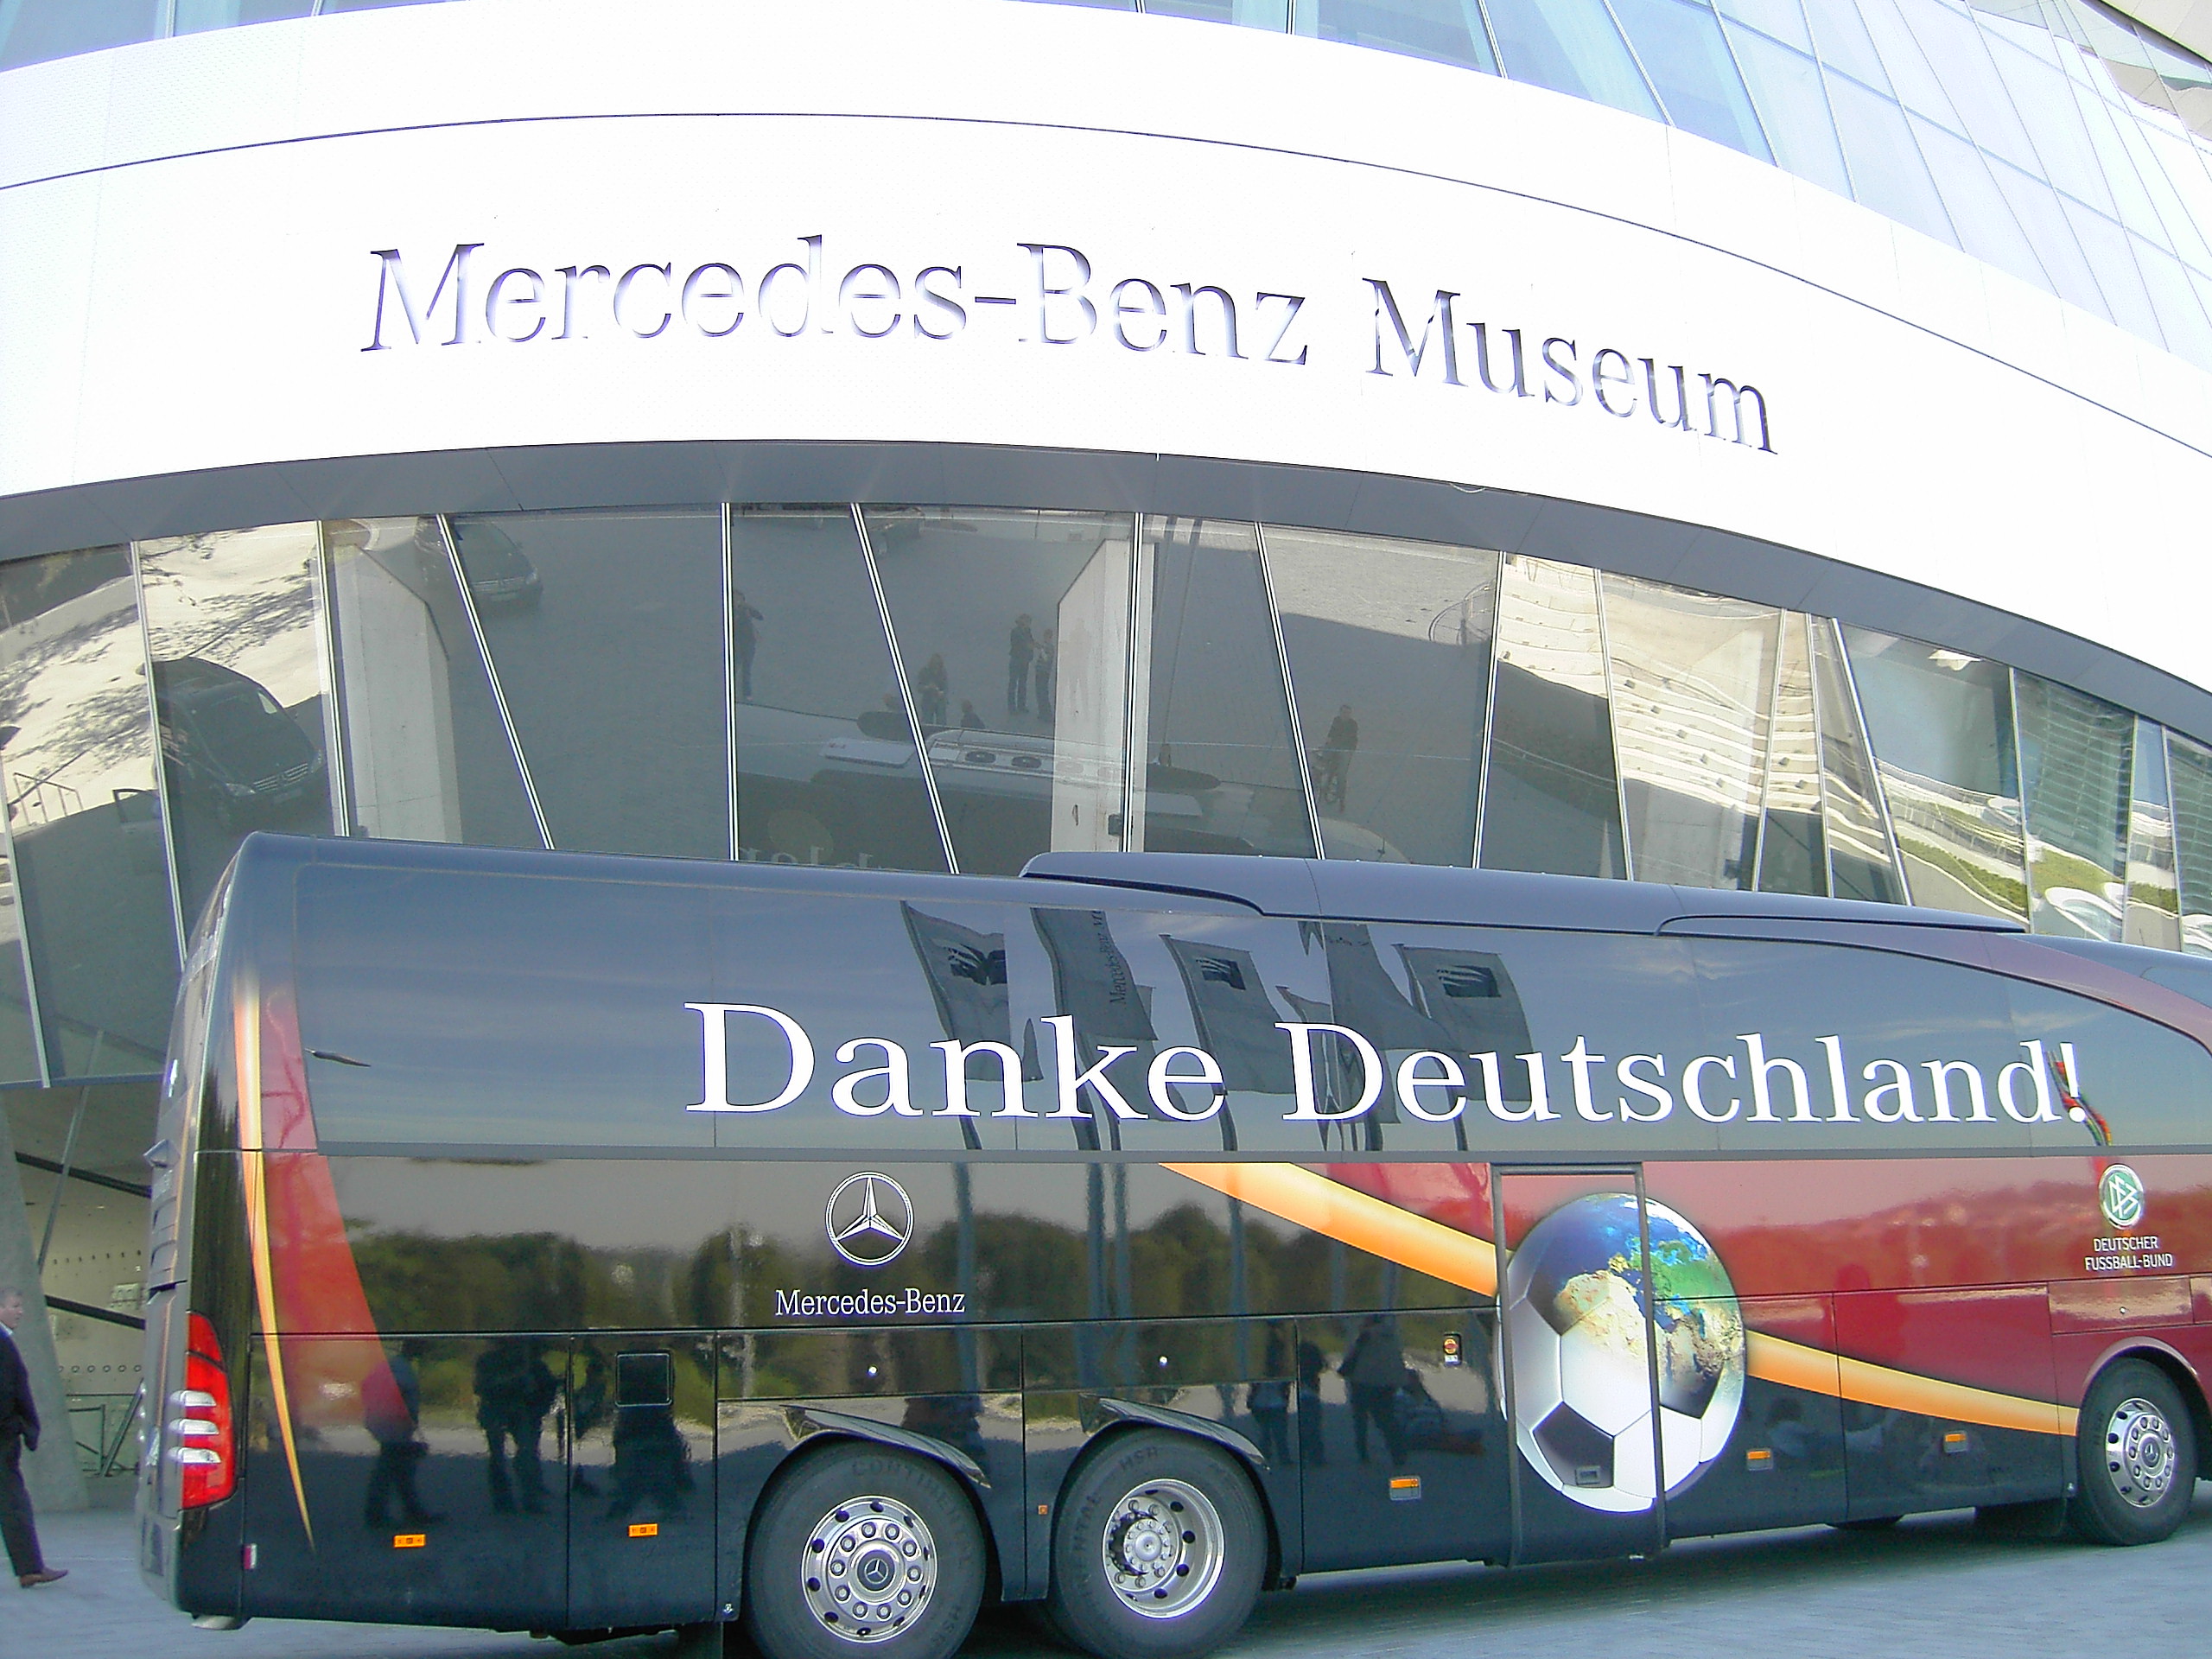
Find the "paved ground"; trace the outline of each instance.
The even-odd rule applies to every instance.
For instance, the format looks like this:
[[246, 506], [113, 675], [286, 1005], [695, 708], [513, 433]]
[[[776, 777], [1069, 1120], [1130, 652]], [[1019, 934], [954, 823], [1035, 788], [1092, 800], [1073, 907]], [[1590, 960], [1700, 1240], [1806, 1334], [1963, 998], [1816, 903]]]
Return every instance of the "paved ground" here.
[[[1501, 1659], [1612, 1652], [1638, 1659], [2069, 1659], [2105, 1652], [2156, 1656], [2204, 1651], [2204, 1586], [2212, 1580], [2212, 1484], [2201, 1486], [2193, 1521], [2168, 1544], [2130, 1552], [1999, 1539], [1979, 1534], [1965, 1514], [1920, 1518], [1885, 1535], [1806, 1529], [1680, 1544], [1655, 1561], [1499, 1571], [1459, 1566], [1312, 1576], [1291, 1593], [1267, 1597], [1230, 1659], [1384, 1654], [1417, 1659]], [[50, 1517], [44, 1529], [53, 1560], [73, 1569], [67, 1581], [26, 1594], [0, 1579], [0, 1655], [20, 1659], [541, 1659], [568, 1651], [518, 1636], [260, 1621], [235, 1634], [196, 1631], [149, 1596], [131, 1569], [129, 1516], [98, 1513]], [[1024, 1659], [1052, 1652], [1017, 1616], [988, 1618], [969, 1646], [975, 1659]], [[600, 1659], [663, 1659], [671, 1643], [664, 1636], [577, 1650]]]

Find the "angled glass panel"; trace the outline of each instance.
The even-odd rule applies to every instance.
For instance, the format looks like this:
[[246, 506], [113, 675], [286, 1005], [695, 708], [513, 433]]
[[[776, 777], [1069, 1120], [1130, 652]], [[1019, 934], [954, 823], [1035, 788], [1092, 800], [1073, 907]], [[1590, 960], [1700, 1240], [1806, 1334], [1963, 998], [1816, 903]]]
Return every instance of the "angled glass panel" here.
[[[175, 0], [174, 32], [180, 35], [270, 21], [308, 16], [315, 10], [314, 0]], [[339, 8], [326, 4], [322, 10], [334, 10]]]
[[592, 512], [459, 517], [451, 520], [461, 564], [553, 846], [563, 849], [714, 859], [729, 856], [721, 512], [672, 509], [660, 512]]
[[2145, 29], [2139, 33], [2162, 85], [2163, 96], [2189, 127], [2202, 134], [2212, 129], [2212, 66], [2175, 48]]
[[2138, 267], [2149, 290], [2168, 349], [2201, 366], [2212, 367], [2212, 327], [2186, 270], [2172, 254], [2141, 238], [2131, 238]]
[[2066, 78], [2053, 61], [2044, 61], [2024, 48], [2020, 29], [2007, 29], [2000, 35], [1995, 20], [1980, 19], [1990, 42], [1991, 58], [2012, 95], [2013, 105], [2031, 140], [2040, 165], [2035, 170], [2057, 188], [2107, 213], [2112, 211], [2112, 200]]
[[1879, 58], [1855, 0], [1805, 0], [1805, 9], [1812, 29], [1815, 54], [1825, 64], [1886, 95], [1891, 89]]
[[923, 776], [918, 749], [897, 678], [861, 543], [848, 508], [737, 510], [731, 523], [731, 626], [738, 857], [749, 861], [939, 871], [946, 866]]
[[1816, 715], [1820, 740], [1824, 838], [1827, 845], [1830, 892], [1835, 897], [1878, 902], [1907, 903], [1907, 892], [1893, 860], [1885, 811], [1835, 623], [1827, 618], [1809, 618]]
[[36, 1082], [40, 1080], [37, 1037], [27, 985], [22, 944], [22, 915], [11, 866], [0, 873], [0, 1082]]
[[1716, 16], [1704, 0], [1613, 0], [1613, 9], [1675, 125], [1765, 161], [1773, 158]]
[[2134, 727], [2127, 861], [2127, 894], [2123, 942], [2176, 951], [2181, 948], [2180, 918], [2171, 792], [2168, 786], [2165, 734], [2160, 725], [2138, 718]]
[[256, 829], [317, 836], [334, 832], [327, 751], [328, 679], [318, 526], [308, 522], [144, 542], [137, 550], [161, 732], [162, 769], [179, 887], [188, 931], [239, 842]]
[[2045, 181], [1990, 156], [1989, 171], [2027, 237], [2048, 278], [2048, 286], [2062, 299], [2110, 321], [2111, 312], [2056, 194]]
[[177, 942], [155, 761], [155, 728], [130, 550], [119, 546], [0, 563], [0, 696], [6, 708], [0, 741], [17, 900], [30, 950], [47, 1050], [56, 1077], [153, 1072], [160, 1068], [176, 987]]
[[1478, 858], [1484, 868], [1611, 877], [1626, 875], [1618, 791], [1595, 573], [1587, 568], [1509, 555], [1501, 575], [1494, 704]]
[[1147, 15], [1170, 16], [1217, 22], [1282, 33], [1288, 29], [1291, 0], [1147, 0], [1143, 9]]
[[2199, 217], [2212, 207], [2206, 199], [2212, 192], [2198, 155], [2186, 136], [2171, 124], [2154, 119], [2122, 123], [2122, 130], [2138, 160], [2139, 172], [2156, 204], [2161, 221], [2175, 250], [2186, 261], [2202, 266], [2212, 265], [2212, 243], [2208, 243], [2205, 232], [2212, 220]]
[[1813, 41], [1799, 0], [1719, 0], [1718, 10], [1725, 18], [1809, 55], [1813, 51]]
[[2179, 893], [2183, 949], [2192, 955], [2212, 956], [2212, 750], [2169, 730], [2167, 748]]
[[1898, 10], [1897, 0], [1855, 0], [1859, 15], [1872, 40], [1896, 98], [1907, 110], [1956, 134], [1965, 131], [1962, 119]]
[[2097, 159], [2100, 172], [2113, 195], [2117, 218], [2131, 231], [2163, 241], [2164, 232], [2133, 157], [2119, 134], [2119, 122], [2124, 119], [2133, 125], [2133, 117], [2123, 117], [2108, 97], [2075, 82], [2071, 89]]
[[[1300, 0], [1294, 8], [1296, 32], [1497, 73], [1477, 0]], [[1147, 0], [1147, 12], [1162, 10]]]
[[1888, 217], [1955, 247], [1958, 242], [1900, 106], [1845, 75], [1830, 74], [1827, 84], [1857, 200]]
[[2112, 940], [2121, 936], [2126, 896], [2129, 773], [2134, 747], [2134, 715], [2037, 676], [2014, 671], [2014, 682], [2033, 925], [2037, 931]]
[[1909, 118], [1965, 251], [2047, 290], [2052, 285], [2009, 206], [1991, 179], [1988, 162], [1980, 151], [1952, 133], [1916, 116]]
[[1472, 858], [1498, 570], [1497, 553], [1442, 545], [1269, 526], [1265, 547], [1316, 798], [1325, 856], [1465, 866]]
[[2161, 342], [2164, 335], [2135, 257], [2132, 240], [2118, 223], [2063, 194], [2059, 201], [2094, 270], [2115, 324], [2152, 342]]
[[1656, 119], [1664, 119], [1603, 0], [1489, 0], [1488, 10], [1507, 76]]
[[1141, 777], [1131, 779], [1136, 817], [1131, 850], [1233, 852], [1313, 856], [1316, 851], [1254, 524], [1233, 521], [1150, 517], [1145, 518], [1137, 683], [1131, 687], [1131, 751], [1146, 760]]
[[159, 37], [162, 33], [162, 0], [15, 0], [15, 3], [0, 6], [0, 71]]
[[1611, 712], [1631, 866], [1637, 880], [1749, 890], [1755, 880], [1769, 710], [1774, 684], [1778, 618], [1767, 607], [1624, 577], [1605, 576], [1600, 582], [1611, 671]]
[[353, 833], [369, 836], [491, 846], [537, 848], [542, 840], [439, 525], [434, 517], [334, 520], [323, 525], [336, 646], [341, 756]]
[[1759, 33], [1730, 24], [1726, 30], [1779, 166], [1848, 198], [1851, 188], [1821, 71], [1813, 59]]
[[1970, 14], [1938, 0], [1902, 0], [1901, 13], [1964, 124], [1966, 135], [1980, 147], [2030, 172], [2039, 175], [2041, 167], [2008, 90], [1991, 61], [1987, 45]]
[[1763, 797], [1764, 822], [1759, 844], [1758, 885], [1760, 891], [1818, 895], [1827, 892], [1825, 838], [1822, 831], [1820, 747], [1808, 629], [1811, 620], [1797, 613], [1783, 613]]
[[2003, 665], [1916, 641], [1851, 627], [1845, 630], [1848, 653], [1914, 903], [2026, 921], [2029, 912], [2009, 671]]
[[[959, 869], [964, 874], [1016, 874], [1029, 858], [1046, 850], [1117, 850], [1122, 846], [1134, 525], [1128, 514], [887, 506], [867, 511], [869, 536]], [[881, 696], [861, 706], [893, 710]]]

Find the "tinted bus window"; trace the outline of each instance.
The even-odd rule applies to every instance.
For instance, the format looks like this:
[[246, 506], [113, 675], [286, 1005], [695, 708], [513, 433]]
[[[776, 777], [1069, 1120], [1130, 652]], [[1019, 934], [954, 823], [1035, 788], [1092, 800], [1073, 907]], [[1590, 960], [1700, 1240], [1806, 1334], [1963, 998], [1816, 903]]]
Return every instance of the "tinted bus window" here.
[[2031, 1123], [2043, 1102], [2031, 1056], [2017, 1040], [2004, 980], [1986, 972], [1877, 950], [1807, 942], [1700, 938], [1694, 942], [1705, 1020], [1699, 1095], [1726, 1147], [1749, 1151], [1995, 1149], [2031, 1145]]
[[[2195, 1039], [2154, 1021], [2089, 998], [2025, 982], [2008, 981], [2005, 984], [2021, 1040], [2041, 1042], [2057, 1096], [2053, 1118], [2036, 1124], [2037, 1145], [2088, 1151], [2103, 1143], [2126, 1147], [2183, 1147], [2201, 1144], [2212, 1125], [2212, 1058]], [[2071, 1116], [2075, 1104], [2083, 1109], [2083, 1118]]]

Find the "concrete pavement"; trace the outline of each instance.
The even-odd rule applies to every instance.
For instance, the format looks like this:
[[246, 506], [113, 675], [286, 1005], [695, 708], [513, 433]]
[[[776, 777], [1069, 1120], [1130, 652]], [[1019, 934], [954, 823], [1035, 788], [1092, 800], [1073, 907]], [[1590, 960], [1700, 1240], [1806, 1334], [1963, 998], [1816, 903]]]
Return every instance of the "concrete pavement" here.
[[[1268, 1596], [1225, 1659], [1306, 1659], [1386, 1654], [1415, 1659], [1529, 1659], [1562, 1654], [1616, 1653], [1643, 1659], [2066, 1659], [2099, 1651], [2152, 1656], [2202, 1651], [2207, 1627], [2203, 1586], [2212, 1580], [2212, 1485], [2201, 1486], [2193, 1520], [2167, 1544], [2130, 1551], [1989, 1537], [1963, 1513], [1919, 1518], [1883, 1535], [1808, 1529], [1678, 1544], [1656, 1560], [1556, 1566], [1507, 1572], [1462, 1565], [1312, 1576], [1288, 1594]], [[197, 1631], [143, 1589], [132, 1567], [130, 1517], [95, 1512], [51, 1516], [41, 1524], [52, 1560], [72, 1570], [65, 1582], [27, 1593], [0, 1579], [0, 1655], [8, 1659], [546, 1659], [564, 1650], [520, 1635], [260, 1620], [230, 1634]], [[1028, 1659], [1053, 1651], [1018, 1614], [989, 1615], [967, 1649], [977, 1659]], [[665, 1635], [585, 1649], [596, 1659], [664, 1659], [672, 1643]]]

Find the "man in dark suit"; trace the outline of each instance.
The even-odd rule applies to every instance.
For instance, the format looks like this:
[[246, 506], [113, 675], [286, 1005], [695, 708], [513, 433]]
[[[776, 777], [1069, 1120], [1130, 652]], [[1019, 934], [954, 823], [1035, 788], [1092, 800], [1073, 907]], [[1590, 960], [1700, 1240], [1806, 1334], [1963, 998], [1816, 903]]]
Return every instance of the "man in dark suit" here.
[[29, 1498], [20, 1472], [22, 1451], [36, 1449], [41, 1429], [27, 1367], [15, 1344], [14, 1332], [24, 1316], [24, 1303], [19, 1288], [0, 1285], [0, 1535], [20, 1585], [27, 1590], [66, 1577], [66, 1569], [49, 1569], [44, 1565], [36, 1535]]

